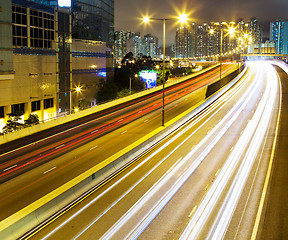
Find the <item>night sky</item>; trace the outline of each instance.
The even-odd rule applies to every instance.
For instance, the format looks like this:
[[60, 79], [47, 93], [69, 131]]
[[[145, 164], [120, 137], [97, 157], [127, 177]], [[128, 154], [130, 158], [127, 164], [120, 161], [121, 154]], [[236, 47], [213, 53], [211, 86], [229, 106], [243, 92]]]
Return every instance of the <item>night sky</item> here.
[[[180, 14], [185, 12], [189, 17], [191, 22], [202, 23], [214, 21], [222, 22], [223, 21], [230, 22], [242, 18], [243, 18], [246, 23], [251, 17], [257, 18], [264, 28], [264, 37], [269, 37], [269, 22], [279, 19], [279, 18], [288, 19], [288, 0], [115, 0], [115, 31], [122, 30], [127, 31], [140, 32], [142, 37], [145, 34], [150, 33], [159, 37], [160, 44], [162, 44], [162, 21], [156, 21], [145, 26], [141, 21], [141, 17], [148, 15], [155, 18], [175, 18]], [[166, 29], [166, 39], [167, 45], [173, 43], [177, 26], [177, 20], [171, 20], [167, 22]]]

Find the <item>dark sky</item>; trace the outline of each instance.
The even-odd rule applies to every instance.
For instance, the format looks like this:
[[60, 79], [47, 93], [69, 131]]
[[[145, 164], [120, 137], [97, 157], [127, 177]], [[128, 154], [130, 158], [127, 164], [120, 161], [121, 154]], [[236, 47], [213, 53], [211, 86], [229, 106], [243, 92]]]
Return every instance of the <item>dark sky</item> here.
[[[127, 31], [140, 32], [142, 37], [145, 34], [150, 33], [159, 37], [159, 42], [162, 43], [162, 22], [158, 20], [145, 26], [141, 21], [141, 17], [148, 15], [151, 17], [160, 18], [176, 18], [180, 13], [187, 13], [191, 21], [201, 23], [214, 21], [225, 22], [235, 21], [239, 18], [243, 18], [246, 22], [252, 17], [256, 17], [263, 26], [267, 37], [269, 29], [269, 22], [281, 18], [288, 19], [288, 0], [115, 0], [115, 31], [122, 30]], [[174, 40], [177, 24], [177, 20], [169, 20], [166, 25], [166, 40], [167, 44], [171, 44]]]

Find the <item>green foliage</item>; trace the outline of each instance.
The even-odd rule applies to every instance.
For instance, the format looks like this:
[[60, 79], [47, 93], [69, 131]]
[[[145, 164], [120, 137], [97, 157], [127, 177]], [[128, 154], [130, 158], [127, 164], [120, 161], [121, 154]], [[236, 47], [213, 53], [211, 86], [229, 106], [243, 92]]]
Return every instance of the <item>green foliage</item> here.
[[23, 123], [17, 122], [21, 120], [21, 116], [23, 115], [23, 112], [14, 112], [9, 114], [8, 114], [10, 118], [7, 122], [5, 126], [2, 129], [2, 133], [5, 134], [16, 131], [20, 129], [24, 128], [25, 125]]
[[91, 103], [88, 101], [84, 99], [82, 99], [78, 101], [78, 105], [81, 110], [85, 109], [89, 107]]
[[28, 127], [34, 125], [39, 124], [39, 118], [37, 114], [30, 114], [27, 120], [24, 120], [25, 127]]
[[98, 103], [102, 103], [116, 98], [117, 96], [117, 85], [116, 87], [115, 83], [109, 82], [107, 82], [103, 79], [101, 79], [99, 83], [99, 88], [97, 98]]
[[119, 93], [118, 91], [117, 97], [120, 98], [127, 96], [130, 94], [130, 90], [128, 89], [125, 89], [121, 90]]
[[[163, 74], [163, 70], [161, 69], [162, 70], [158, 70], [158, 77], [156, 83], [158, 85], [162, 84], [163, 82], [163, 76], [162, 78]], [[172, 75], [170, 69], [165, 69], [165, 83], [171, 75]]]
[[133, 52], [128, 52], [121, 61], [122, 67], [120, 68], [115, 69], [115, 76], [114, 81], [120, 91], [124, 89], [129, 89], [130, 87], [130, 81], [131, 79], [132, 90], [135, 91], [140, 91], [144, 89], [145, 89], [145, 85], [142, 80], [138, 77], [134, 76], [143, 70], [152, 70], [155, 68], [155, 64], [150, 56], [147, 56], [142, 54], [138, 54], [136, 59], [135, 57], [134, 59]]

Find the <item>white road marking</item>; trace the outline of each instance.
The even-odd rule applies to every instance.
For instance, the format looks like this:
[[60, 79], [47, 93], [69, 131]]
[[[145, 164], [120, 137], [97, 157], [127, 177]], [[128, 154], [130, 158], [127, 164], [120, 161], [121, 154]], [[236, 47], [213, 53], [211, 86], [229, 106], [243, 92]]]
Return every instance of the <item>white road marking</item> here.
[[17, 164], [12, 166], [11, 166], [3, 170], [3, 171], [7, 171], [17, 166]]
[[98, 147], [98, 145], [95, 146], [89, 149], [92, 150]]
[[56, 166], [44, 172], [43, 174], [45, 174], [57, 168], [56, 167]]
[[121, 135], [126, 133], [127, 131], [127, 130], [123, 132], [122, 131]]
[[55, 149], [58, 149], [66, 145], [64, 144], [61, 145], [56, 147]]
[[190, 211], [189, 217], [190, 219], [196, 210], [197, 208], [197, 205], [195, 205], [191, 212]]

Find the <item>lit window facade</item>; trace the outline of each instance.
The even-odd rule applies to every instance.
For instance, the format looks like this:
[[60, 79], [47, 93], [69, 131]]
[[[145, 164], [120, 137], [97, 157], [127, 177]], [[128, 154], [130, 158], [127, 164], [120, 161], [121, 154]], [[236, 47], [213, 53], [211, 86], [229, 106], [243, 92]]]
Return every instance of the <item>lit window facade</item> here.
[[16, 3], [12, 7], [12, 12], [13, 34], [13, 47], [23, 47], [44, 48], [51, 49], [54, 41], [55, 36], [54, 17], [54, 12], [46, 12], [36, 9], [29, 8], [21, 6]]
[[80, 39], [87, 39], [101, 41], [105, 42], [109, 45], [113, 45], [114, 41], [114, 0], [72, 0], [72, 26], [73, 38]]

